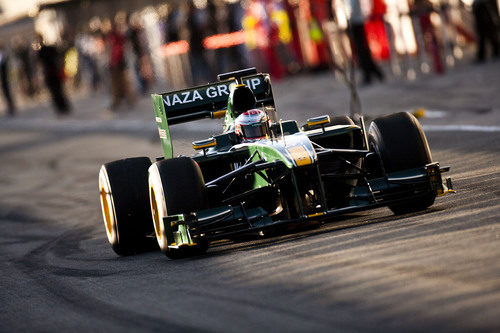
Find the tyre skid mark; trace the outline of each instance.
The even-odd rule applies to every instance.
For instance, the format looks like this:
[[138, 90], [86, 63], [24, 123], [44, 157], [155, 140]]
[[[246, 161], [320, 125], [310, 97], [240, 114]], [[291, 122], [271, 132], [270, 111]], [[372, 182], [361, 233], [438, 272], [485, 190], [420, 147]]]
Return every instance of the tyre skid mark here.
[[[161, 330], [168, 328], [174, 330], [185, 330], [191, 328], [188, 326], [178, 325], [163, 319], [150, 316], [131, 311], [125, 308], [119, 307], [91, 297], [84, 293], [64, 285], [65, 283], [54, 277], [59, 276], [99, 277], [121, 273], [119, 272], [103, 272], [96, 270], [84, 271], [86, 270], [70, 269], [50, 266], [44, 258], [68, 237], [75, 239], [77, 235], [83, 236], [83, 228], [75, 230], [70, 230], [38, 247], [22, 258], [15, 263], [28, 275], [32, 277], [35, 282], [79, 313], [83, 311], [88, 315], [104, 321], [111, 322], [118, 326], [122, 326], [125, 328], [137, 327], [138, 329]], [[197, 327], [196, 331], [203, 331]]]
[[[147, 316], [132, 312], [89, 297], [83, 293], [62, 285], [50, 277], [60, 276], [65, 277], [94, 278], [118, 275], [127, 271], [120, 271], [108, 272], [97, 270], [90, 270], [60, 267], [46, 264], [46, 256], [51, 253], [58, 254], [67, 254], [69, 242], [75, 246], [75, 242], [84, 240], [86, 234], [90, 228], [81, 228], [64, 233], [58, 237], [45, 243], [29, 253], [18, 262], [30, 276], [36, 276], [35, 281], [56, 297], [61, 299], [72, 307], [77, 308], [101, 319], [115, 320], [117, 324], [124, 325], [124, 323], [135, 325], [143, 330], [145, 321], [149, 325], [156, 323], [148, 329], [161, 329], [166, 327], [186, 330], [190, 327], [179, 326], [155, 317]], [[250, 300], [245, 301], [232, 297], [184, 287], [179, 287], [178, 291], [198, 297], [214, 300], [219, 300], [226, 303], [246, 306], [265, 311], [271, 311], [278, 314], [300, 319], [307, 322], [317, 323], [321, 322], [328, 327], [333, 323], [339, 328], [339, 322], [325, 320], [325, 318], [318, 318], [313, 315], [295, 311], [276, 306]], [[107, 311], [101, 311], [104, 307]], [[196, 326], [197, 331], [201, 330]]]

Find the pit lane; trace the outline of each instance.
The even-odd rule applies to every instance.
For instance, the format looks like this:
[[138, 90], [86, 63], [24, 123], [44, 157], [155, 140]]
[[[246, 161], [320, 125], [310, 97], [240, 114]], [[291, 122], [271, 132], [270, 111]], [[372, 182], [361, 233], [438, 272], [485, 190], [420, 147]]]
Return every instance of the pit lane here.
[[[290, 234], [233, 244], [222, 242], [213, 245], [205, 256], [172, 261], [159, 253], [149, 253], [128, 257], [117, 257], [107, 243], [98, 202], [97, 173], [101, 163], [127, 156], [158, 156], [161, 147], [147, 130], [109, 133], [103, 130], [69, 132], [26, 130], [13, 126], [0, 131], [0, 258], [2, 269], [0, 276], [0, 331], [52, 331], [66, 329], [76, 331], [167, 331], [193, 329], [199, 331], [399, 331], [406, 330], [427, 331], [498, 331], [500, 327], [500, 226], [499, 155], [500, 133], [472, 131], [431, 131], [427, 133], [434, 159], [452, 167], [451, 174], [457, 194], [437, 199], [436, 204], [424, 212], [394, 217], [386, 207], [335, 219], [319, 227]], [[474, 124], [480, 126], [498, 125], [498, 103], [494, 108], [484, 119], [464, 111], [456, 111], [447, 119], [425, 124]], [[188, 133], [178, 132], [178, 153], [190, 152]], [[195, 128], [197, 136], [210, 135]], [[305, 117], [296, 110], [291, 116]]]

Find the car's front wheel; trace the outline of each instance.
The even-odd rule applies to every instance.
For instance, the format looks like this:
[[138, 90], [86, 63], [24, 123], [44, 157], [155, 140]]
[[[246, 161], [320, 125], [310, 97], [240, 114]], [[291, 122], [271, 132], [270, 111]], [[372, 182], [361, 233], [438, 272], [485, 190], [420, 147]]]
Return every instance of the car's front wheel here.
[[[432, 158], [429, 146], [421, 125], [415, 117], [407, 112], [401, 112], [377, 118], [371, 123], [368, 134], [369, 144], [378, 154], [382, 163], [385, 173], [389, 173], [404, 170], [421, 167], [432, 162]], [[433, 204], [436, 196], [435, 191], [430, 191], [418, 197], [388, 206], [395, 214], [402, 214], [421, 210], [425, 209]]]
[[170, 215], [185, 214], [198, 211], [207, 207], [207, 201], [203, 176], [197, 163], [192, 159], [188, 157], [180, 157], [178, 158], [168, 159], [156, 162], [149, 169], [149, 192], [152, 217], [157, 241], [162, 251], [170, 258], [176, 258], [191, 254], [197, 254], [205, 252], [208, 247], [208, 243], [203, 239], [197, 239], [197, 245], [189, 247], [189, 249], [181, 248], [170, 248], [168, 243], [166, 231], [163, 218]]

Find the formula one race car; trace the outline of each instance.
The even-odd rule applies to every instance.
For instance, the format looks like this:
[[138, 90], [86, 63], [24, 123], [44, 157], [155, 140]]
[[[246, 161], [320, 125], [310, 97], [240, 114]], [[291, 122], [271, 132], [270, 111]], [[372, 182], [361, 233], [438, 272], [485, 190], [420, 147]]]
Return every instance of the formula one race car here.
[[[269, 75], [260, 73], [252, 68], [219, 75], [218, 82], [193, 88], [152, 96], [163, 156], [153, 163], [146, 157], [129, 158], [105, 164], [101, 167], [99, 178], [100, 199], [107, 237], [115, 252], [121, 255], [136, 253], [157, 245], [170, 258], [206, 252], [211, 241], [222, 239], [236, 239], [244, 235], [289, 230], [289, 226], [300, 226], [327, 220], [331, 216], [384, 206], [388, 206], [396, 215], [425, 209], [433, 204], [436, 197], [453, 191], [450, 177], [443, 183], [441, 174], [450, 169], [432, 161], [428, 144], [422, 128], [414, 116], [406, 112], [375, 118], [366, 131], [363, 117], [357, 125], [348, 117], [321, 116], [308, 119], [301, 129], [295, 120], [282, 121], [277, 118]], [[207, 139], [193, 142], [193, 148], [198, 151], [196, 155], [174, 157], [169, 129], [170, 125], [201, 119], [223, 117], [225, 121], [222, 133]]]

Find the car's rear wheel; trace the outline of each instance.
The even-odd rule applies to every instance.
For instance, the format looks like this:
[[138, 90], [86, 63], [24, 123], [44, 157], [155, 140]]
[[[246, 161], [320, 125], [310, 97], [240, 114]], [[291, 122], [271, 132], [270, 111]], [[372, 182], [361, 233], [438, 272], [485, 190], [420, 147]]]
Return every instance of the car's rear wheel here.
[[[377, 118], [372, 122], [369, 129], [368, 136], [370, 147], [376, 151], [380, 158], [383, 170], [383, 172], [388, 173], [425, 166], [432, 162], [432, 158], [429, 146], [425, 135], [421, 126], [416, 118], [408, 112], [401, 112]], [[425, 209], [433, 204], [436, 196], [435, 191], [431, 191], [420, 196], [388, 207], [396, 214], [402, 214], [421, 210]]]
[[170, 215], [185, 214], [198, 211], [207, 207], [207, 200], [204, 179], [198, 164], [192, 159], [188, 157], [180, 157], [178, 158], [168, 159], [156, 162], [149, 168], [149, 191], [151, 210], [156, 237], [161, 250], [170, 258], [174, 259], [187, 255], [204, 253], [207, 249], [209, 244], [203, 239], [197, 239], [198, 245], [187, 248], [169, 248], [164, 222], [163, 218]]
[[102, 165], [99, 175], [99, 189], [101, 206], [105, 228], [108, 240], [115, 252], [120, 255], [127, 255], [157, 248], [156, 242], [152, 236], [154, 231], [151, 221], [151, 213], [148, 196], [148, 169], [152, 163], [148, 157], [136, 157], [115, 161]]

